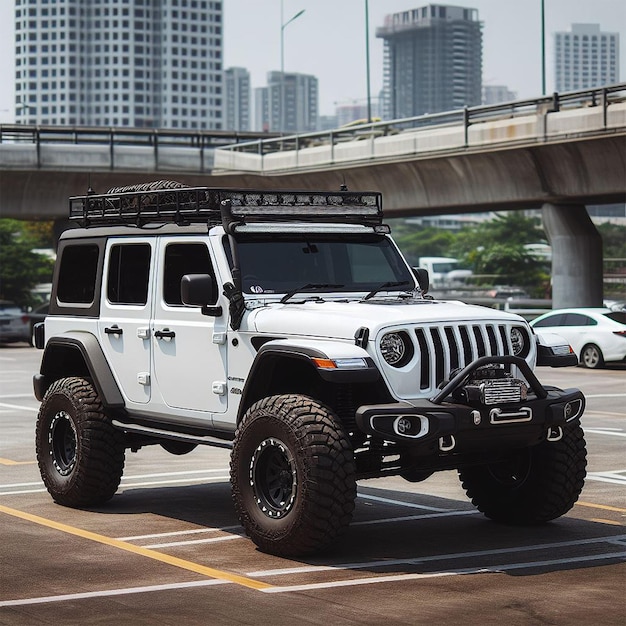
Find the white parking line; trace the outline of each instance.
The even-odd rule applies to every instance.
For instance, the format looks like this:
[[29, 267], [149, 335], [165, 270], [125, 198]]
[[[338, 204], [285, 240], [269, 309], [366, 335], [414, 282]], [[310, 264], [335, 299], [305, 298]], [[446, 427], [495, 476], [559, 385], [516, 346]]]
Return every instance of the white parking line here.
[[162, 533], [157, 533], [123, 537], [117, 537], [116, 540], [123, 541], [137, 541], [145, 539], [149, 539], [197, 534], [206, 533], [217, 532], [221, 531], [226, 532], [240, 528], [239, 526], [227, 526], [229, 527], [213, 528], [206, 528], [192, 529], [180, 531], [174, 531]]
[[584, 432], [587, 433], [601, 434], [604, 435], [622, 437], [626, 437], [626, 433], [618, 429], [600, 428], [584, 428]]
[[186, 546], [200, 544], [216, 543], [219, 542], [246, 538], [242, 533], [233, 533], [233, 534], [217, 537], [193, 540], [174, 542], [147, 545], [141, 546], [150, 549], [157, 549], [181, 546]]
[[8, 409], [21, 410], [37, 412], [39, 411], [39, 407], [31, 407], [27, 406], [10, 404], [6, 403], [0, 402], [0, 407], [3, 407]]
[[199, 581], [138, 587], [125, 588], [99, 591], [97, 592], [89, 592], [32, 598], [28, 598], [16, 600], [0, 601], [0, 607], [20, 606], [49, 603], [80, 600], [101, 597], [106, 597], [151, 592], [176, 590], [190, 588], [227, 584], [229, 581], [212, 579]]
[[587, 479], [614, 484], [626, 485], [626, 470], [616, 470], [618, 471], [596, 472], [589, 472], [587, 475]]
[[389, 504], [424, 510], [436, 512], [445, 512], [450, 510], [448, 509], [433, 507], [402, 501], [389, 499], [371, 495], [359, 493], [358, 498]]
[[503, 564], [480, 568], [472, 568], [451, 570], [428, 573], [389, 575], [374, 577], [327, 582], [267, 588], [259, 591], [263, 593], [284, 593], [322, 589], [383, 583], [461, 575], [493, 573], [500, 573], [508, 571], [541, 567], [548, 567], [589, 562], [600, 562], [608, 560], [626, 561], [626, 551], [613, 553], [540, 561]]
[[532, 551], [551, 550], [605, 543], [613, 545], [626, 539], [626, 535], [618, 535], [550, 543], [519, 546], [486, 550], [412, 557], [389, 560], [381, 560], [352, 563], [339, 563], [329, 566], [312, 565], [289, 568], [251, 571], [247, 573], [247, 577], [261, 578], [273, 576], [284, 576], [330, 570], [353, 570], [402, 565], [415, 565], [440, 561], [449, 561], [466, 558], [476, 559], [490, 556], [512, 554]]

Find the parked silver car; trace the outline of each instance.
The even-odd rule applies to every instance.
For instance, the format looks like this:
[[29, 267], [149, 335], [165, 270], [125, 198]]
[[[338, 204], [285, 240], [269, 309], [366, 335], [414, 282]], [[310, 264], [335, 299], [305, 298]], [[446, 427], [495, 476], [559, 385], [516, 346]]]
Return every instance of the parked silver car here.
[[28, 342], [30, 341], [31, 332], [29, 315], [22, 310], [18, 305], [13, 302], [0, 300], [0, 343], [19, 342], [23, 341]]

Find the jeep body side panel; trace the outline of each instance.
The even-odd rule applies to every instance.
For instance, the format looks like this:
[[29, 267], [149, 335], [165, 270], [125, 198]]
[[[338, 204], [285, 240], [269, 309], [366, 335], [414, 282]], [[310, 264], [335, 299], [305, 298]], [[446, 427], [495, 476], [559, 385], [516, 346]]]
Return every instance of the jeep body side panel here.
[[125, 406], [124, 400], [97, 338], [93, 334], [85, 332], [68, 332], [61, 335], [51, 337], [47, 342], [40, 369], [40, 375], [34, 377], [35, 396], [41, 401], [45, 392], [54, 381], [68, 376], [87, 376], [92, 380], [106, 408], [119, 409]]

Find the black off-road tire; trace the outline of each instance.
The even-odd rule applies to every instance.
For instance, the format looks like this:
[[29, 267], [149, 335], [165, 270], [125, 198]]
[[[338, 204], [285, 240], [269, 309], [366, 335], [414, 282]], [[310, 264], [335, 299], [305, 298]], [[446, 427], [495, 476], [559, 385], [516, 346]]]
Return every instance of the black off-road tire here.
[[563, 426], [563, 437], [557, 442], [546, 441], [536, 446], [512, 453], [507, 461], [495, 464], [470, 467], [459, 471], [462, 485], [473, 504], [487, 517], [498, 522], [514, 525], [531, 525], [544, 523], [562, 516], [571, 509], [581, 493], [586, 473], [586, 450], [583, 430], [579, 424]]
[[353, 451], [339, 420], [328, 408], [303, 395], [279, 395], [258, 401], [246, 412], [236, 432], [230, 465], [233, 500], [240, 520], [248, 535], [262, 551], [283, 556], [291, 556], [308, 554], [325, 548], [344, 532], [351, 521], [356, 495], [355, 466]]
[[38, 415], [36, 427], [36, 454], [41, 475], [46, 488], [57, 503], [74, 508], [88, 507], [101, 504], [111, 499], [117, 490], [123, 473], [125, 449], [123, 434], [115, 429], [105, 414], [99, 397], [91, 383], [83, 378], [71, 377], [55, 381], [45, 394]]

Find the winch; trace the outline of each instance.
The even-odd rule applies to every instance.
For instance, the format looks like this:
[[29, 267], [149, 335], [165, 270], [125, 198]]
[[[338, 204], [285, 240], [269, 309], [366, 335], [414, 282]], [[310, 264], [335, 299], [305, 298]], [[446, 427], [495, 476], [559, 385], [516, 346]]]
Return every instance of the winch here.
[[490, 364], [478, 368], [473, 372], [467, 383], [455, 390], [452, 395], [455, 401], [475, 406], [498, 405], [524, 401], [527, 397], [528, 387], [524, 381], [516, 378], [501, 365], [497, 364]]

